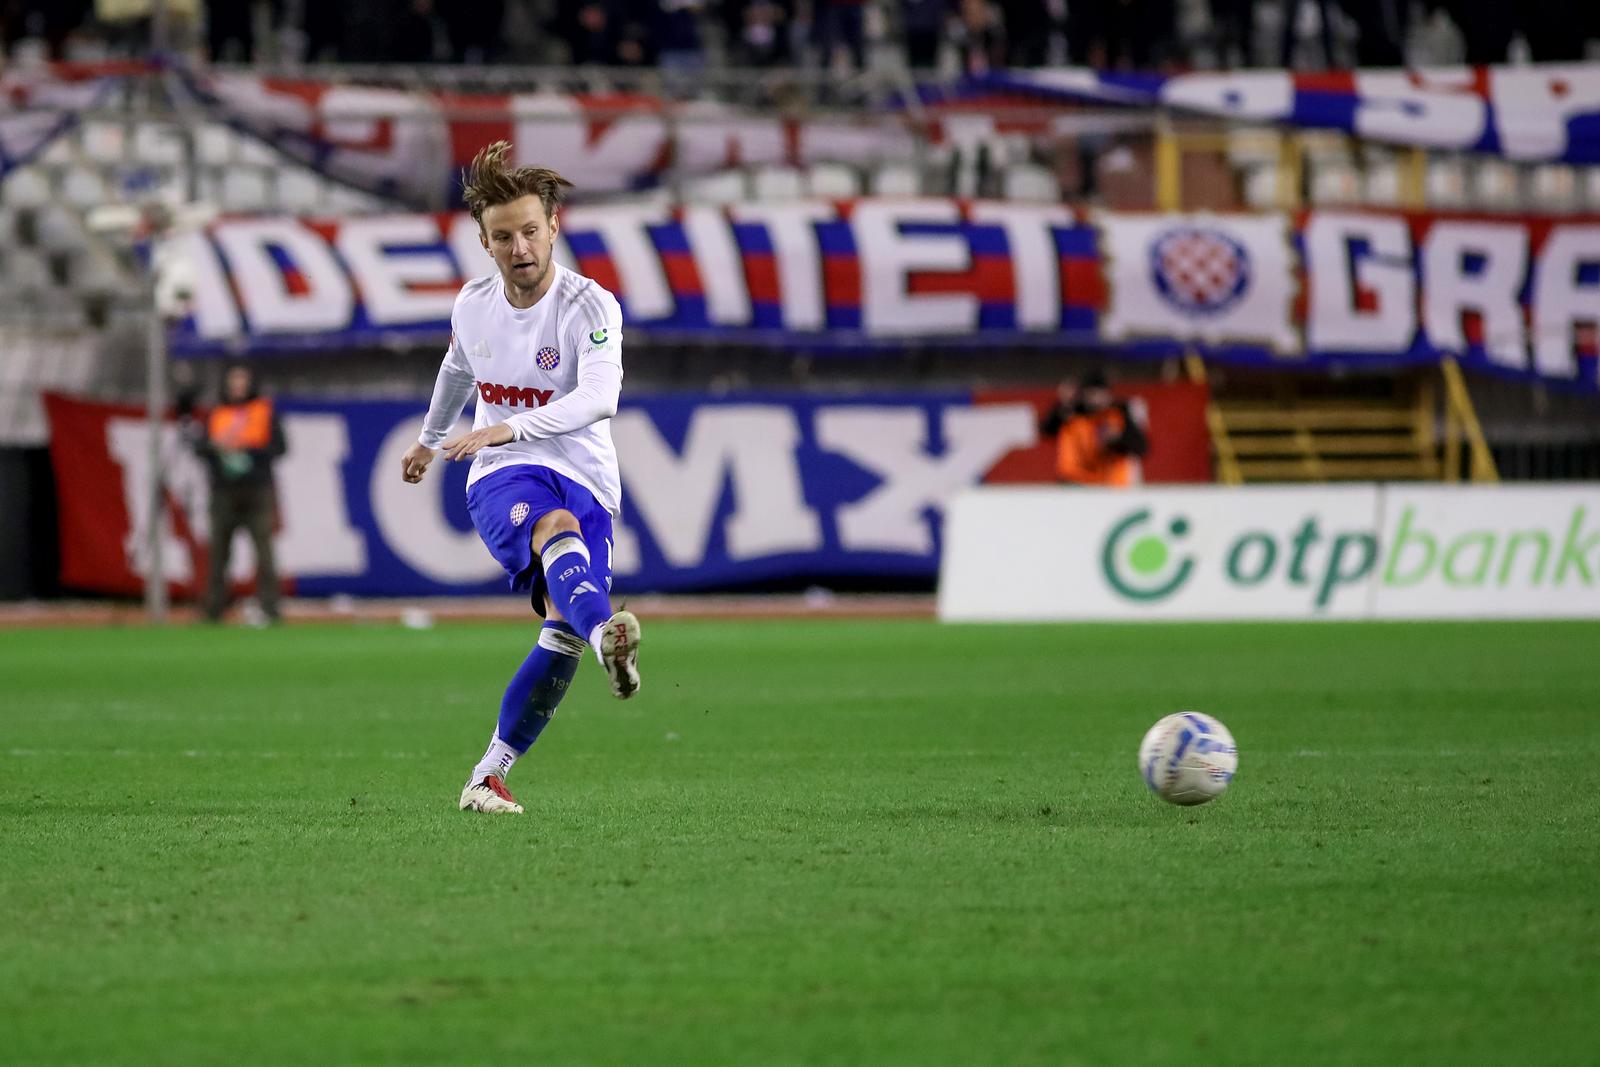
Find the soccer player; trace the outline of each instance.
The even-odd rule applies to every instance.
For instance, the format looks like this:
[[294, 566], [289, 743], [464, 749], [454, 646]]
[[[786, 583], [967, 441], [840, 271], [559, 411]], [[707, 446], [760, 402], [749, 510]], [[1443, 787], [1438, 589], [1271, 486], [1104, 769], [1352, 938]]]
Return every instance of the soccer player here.
[[[482, 540], [508, 573], [512, 590], [526, 592], [545, 621], [534, 647], [505, 689], [495, 733], [459, 797], [460, 809], [488, 813], [523, 812], [505, 784], [507, 773], [547, 726], [579, 665], [586, 642], [596, 650], [616, 697], [626, 699], [638, 691], [639, 622], [631, 612], [610, 608], [612, 517], [620, 509], [620, 477], [608, 422], [617, 410], [622, 378], [620, 306], [614, 296], [595, 283], [551, 261], [568, 182], [552, 170], [534, 167], [506, 168], [509, 144], [500, 140], [479, 152], [468, 169], [463, 196], [498, 271], [465, 284], [452, 311], [452, 333], [418, 442], [401, 457], [405, 482], [420, 482], [439, 448], [450, 461], [473, 459], [466, 488], [469, 513]], [[478, 392], [473, 431], [445, 440], [468, 396]]]

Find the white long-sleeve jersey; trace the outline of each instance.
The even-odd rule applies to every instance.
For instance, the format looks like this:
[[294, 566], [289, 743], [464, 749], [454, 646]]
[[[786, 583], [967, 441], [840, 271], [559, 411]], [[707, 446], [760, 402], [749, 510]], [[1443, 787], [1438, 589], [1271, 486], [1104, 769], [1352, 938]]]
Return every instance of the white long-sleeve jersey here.
[[469, 282], [457, 296], [452, 315], [452, 337], [437, 378], [419, 443], [437, 449], [450, 431], [468, 396], [477, 392], [474, 429], [506, 422], [516, 435], [511, 443], [479, 450], [468, 474], [468, 486], [489, 472], [514, 464], [543, 465], [586, 487], [613, 515], [620, 511], [620, 477], [609, 421], [617, 410], [622, 378], [622, 315], [616, 297], [591, 280], [553, 263], [555, 277], [545, 295], [529, 309], [517, 309], [508, 302], [499, 273]]

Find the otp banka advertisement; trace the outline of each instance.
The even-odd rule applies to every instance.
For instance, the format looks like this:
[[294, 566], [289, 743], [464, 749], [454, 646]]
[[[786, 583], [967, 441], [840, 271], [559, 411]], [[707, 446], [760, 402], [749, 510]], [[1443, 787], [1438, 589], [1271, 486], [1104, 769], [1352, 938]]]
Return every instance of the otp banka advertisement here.
[[[962, 495], [947, 510], [947, 549], [941, 573], [940, 614], [949, 620], [990, 619], [1579, 617], [1600, 615], [1600, 487], [1359, 486], [1308, 488], [1264, 487], [1116, 491], [988, 488]], [[1021, 557], [1033, 560], [1028, 584], [996, 583], [992, 560]]]

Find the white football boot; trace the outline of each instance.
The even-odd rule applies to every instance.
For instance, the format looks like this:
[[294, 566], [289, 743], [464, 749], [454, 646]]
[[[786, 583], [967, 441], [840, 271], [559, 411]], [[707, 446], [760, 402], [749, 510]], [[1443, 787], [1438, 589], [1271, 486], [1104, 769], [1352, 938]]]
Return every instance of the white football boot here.
[[476, 784], [468, 784], [461, 793], [459, 803], [460, 810], [487, 813], [524, 813], [524, 808], [515, 799], [498, 776], [491, 775], [485, 777]]
[[620, 699], [628, 699], [640, 689], [640, 678], [637, 666], [637, 655], [640, 638], [640, 625], [635, 615], [625, 609], [615, 612], [603, 626], [597, 651], [608, 675], [614, 696]]

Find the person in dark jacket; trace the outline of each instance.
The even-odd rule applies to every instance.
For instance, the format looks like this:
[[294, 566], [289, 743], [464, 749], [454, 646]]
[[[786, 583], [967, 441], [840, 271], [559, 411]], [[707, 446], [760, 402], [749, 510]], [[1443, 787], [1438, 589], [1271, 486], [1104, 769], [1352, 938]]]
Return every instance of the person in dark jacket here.
[[1063, 382], [1056, 404], [1040, 422], [1039, 435], [1056, 443], [1058, 480], [1071, 484], [1127, 487], [1137, 479], [1137, 460], [1148, 452], [1148, 440], [1143, 428], [1125, 401], [1116, 400], [1103, 373], [1096, 371], [1085, 376], [1081, 382]]
[[189, 435], [192, 445], [207, 467], [210, 487], [210, 554], [203, 608], [208, 619], [217, 622], [228, 604], [227, 570], [235, 531], [245, 529], [254, 544], [257, 562], [257, 595], [262, 610], [271, 622], [279, 619], [278, 584], [272, 541], [275, 501], [272, 465], [286, 450], [282, 426], [270, 399], [259, 395], [252, 371], [243, 364], [230, 367], [224, 375], [222, 402], [201, 421], [190, 421]]

